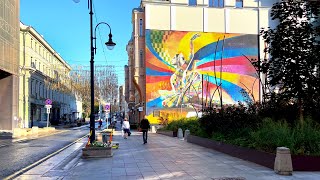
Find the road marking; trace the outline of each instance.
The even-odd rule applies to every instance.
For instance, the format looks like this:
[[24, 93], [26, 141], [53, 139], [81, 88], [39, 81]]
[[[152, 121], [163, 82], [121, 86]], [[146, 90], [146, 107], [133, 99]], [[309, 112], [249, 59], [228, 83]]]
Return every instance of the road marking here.
[[9, 180], [13, 179], [27, 171], [31, 169], [45, 161], [59, 153], [64, 150], [76, 143], [80, 141], [84, 138], [87, 138], [88, 134], [87, 134], [71, 143], [68, 145], [49, 155], [28, 166], [18, 171], [11, 175], [6, 177], [6, 178], [3, 179], [5, 180]]

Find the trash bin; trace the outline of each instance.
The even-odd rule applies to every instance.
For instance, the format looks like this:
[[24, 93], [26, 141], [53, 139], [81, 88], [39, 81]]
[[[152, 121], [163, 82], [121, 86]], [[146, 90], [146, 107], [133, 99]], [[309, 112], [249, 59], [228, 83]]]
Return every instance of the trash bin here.
[[108, 141], [112, 141], [112, 137], [110, 136], [112, 136], [112, 132], [105, 132], [103, 133], [102, 134], [102, 141], [103, 143], [107, 143]]

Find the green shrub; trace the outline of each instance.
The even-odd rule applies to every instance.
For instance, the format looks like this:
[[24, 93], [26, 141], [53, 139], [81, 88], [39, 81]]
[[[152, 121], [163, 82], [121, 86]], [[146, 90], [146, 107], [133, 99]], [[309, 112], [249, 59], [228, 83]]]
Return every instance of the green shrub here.
[[214, 131], [214, 133], [219, 132], [228, 135], [228, 134], [232, 134], [240, 129], [247, 128], [256, 128], [260, 122], [260, 118], [258, 116], [256, 112], [257, 110], [255, 106], [246, 106], [240, 103], [237, 105], [229, 106], [225, 106], [221, 109], [217, 111], [213, 109], [209, 109], [201, 119], [200, 117], [200, 124], [201, 128], [203, 128], [206, 133], [211, 136]]
[[190, 130], [191, 135], [192, 134], [197, 134], [199, 135], [203, 134], [202, 129], [201, 131], [199, 123], [198, 118], [184, 118], [177, 120], [171, 121], [165, 128], [166, 130], [177, 131], [180, 127], [184, 132], [186, 129]]
[[252, 133], [252, 143], [256, 149], [258, 149], [269, 152], [275, 152], [277, 147], [288, 147], [293, 155], [320, 155], [320, 130], [319, 125], [311, 120], [306, 120], [302, 125], [298, 123], [293, 126], [294, 127], [289, 127], [286, 122], [275, 122], [271, 119], [266, 119], [262, 125], [259, 129]]
[[256, 131], [252, 133], [252, 139], [254, 144], [257, 149], [269, 152], [275, 152], [276, 148], [279, 147], [286, 147], [292, 149], [293, 149], [294, 145], [294, 141], [292, 133], [290, 128], [286, 122], [275, 122], [271, 120], [273, 119], [265, 119], [260, 128]]
[[320, 155], [320, 131], [319, 124], [316, 123], [309, 119], [308, 119], [302, 124], [304, 125], [298, 124], [296, 125], [293, 130], [294, 144], [294, 148], [292, 149], [292, 153], [294, 154], [307, 155]]

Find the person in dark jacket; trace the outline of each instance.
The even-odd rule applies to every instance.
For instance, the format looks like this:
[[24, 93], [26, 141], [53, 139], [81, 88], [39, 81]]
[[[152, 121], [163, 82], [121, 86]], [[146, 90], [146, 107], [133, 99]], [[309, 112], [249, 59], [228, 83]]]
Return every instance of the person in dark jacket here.
[[143, 139], [145, 145], [147, 142], [148, 135], [148, 131], [150, 128], [150, 124], [148, 120], [149, 119], [143, 118], [145, 119], [142, 119], [140, 123], [140, 127], [143, 133]]

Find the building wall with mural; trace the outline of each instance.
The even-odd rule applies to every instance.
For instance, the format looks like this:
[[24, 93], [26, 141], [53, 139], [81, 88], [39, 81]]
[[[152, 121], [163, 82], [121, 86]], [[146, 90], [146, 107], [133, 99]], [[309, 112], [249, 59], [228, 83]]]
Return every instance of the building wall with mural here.
[[[152, 124], [157, 124], [161, 118], [170, 120], [197, 115], [196, 111], [203, 106], [218, 105], [222, 103], [231, 104], [248, 99], [259, 100], [259, 84], [255, 70], [247, 59], [264, 59], [264, 45], [263, 38], [258, 36], [260, 28], [274, 27], [278, 23], [270, 18], [270, 10], [273, 4], [279, 0], [248, 0], [239, 4], [240, 1], [225, 0], [218, 4], [208, 0], [189, 1], [185, 0], [142, 0], [139, 12], [143, 21], [132, 21], [135, 40], [133, 46], [134, 54], [144, 54], [143, 58], [135, 55], [134, 60], [129, 58], [129, 64], [143, 59], [146, 66], [133, 69], [135, 75], [139, 74], [139, 86], [142, 91], [141, 95], [145, 108], [144, 112]], [[137, 44], [137, 39], [143, 40], [145, 49], [141, 52], [141, 44]], [[142, 104], [136, 100], [141, 98], [135, 97], [135, 106]], [[136, 34], [142, 31], [146, 38]], [[141, 119], [137, 115], [135, 119]], [[140, 89], [135, 86], [135, 90]]]
[[252, 34], [222, 33], [214, 33], [179, 31], [153, 30], [146, 30], [146, 109], [146, 115], [156, 116], [164, 112], [171, 116], [190, 116], [190, 113], [197, 111], [203, 106], [218, 105], [221, 101], [225, 104], [234, 104], [238, 102], [243, 102], [247, 100], [259, 100], [259, 88], [258, 75], [255, 69], [252, 65], [249, 60], [258, 59], [258, 35]]

